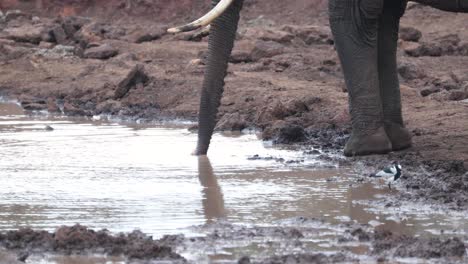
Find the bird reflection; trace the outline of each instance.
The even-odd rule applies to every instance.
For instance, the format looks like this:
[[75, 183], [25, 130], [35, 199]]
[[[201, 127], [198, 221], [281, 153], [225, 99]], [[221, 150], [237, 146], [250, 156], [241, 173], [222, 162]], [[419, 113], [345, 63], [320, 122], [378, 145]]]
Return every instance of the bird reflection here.
[[203, 187], [202, 193], [203, 195], [203, 208], [207, 224], [215, 221], [226, 216], [223, 196], [222, 191], [214, 174], [209, 158], [206, 156], [198, 156], [198, 170], [199, 178], [200, 182]]

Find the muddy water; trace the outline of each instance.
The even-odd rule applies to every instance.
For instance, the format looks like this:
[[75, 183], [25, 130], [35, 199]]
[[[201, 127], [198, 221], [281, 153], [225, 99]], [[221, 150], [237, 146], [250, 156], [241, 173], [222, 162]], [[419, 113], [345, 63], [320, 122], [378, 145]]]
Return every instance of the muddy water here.
[[[15, 103], [1, 103], [0, 108], [0, 231], [29, 227], [53, 231], [58, 226], [78, 223], [97, 229], [105, 228], [113, 232], [128, 232], [137, 228], [156, 237], [166, 234], [184, 234], [188, 236], [199, 236], [207, 232], [201, 225], [219, 221], [242, 225], [264, 226], [287, 223], [288, 219], [302, 217], [323, 219], [327, 226], [352, 221], [390, 229], [396, 232], [421, 235], [439, 234], [442, 230], [458, 233], [468, 229], [464, 215], [447, 215], [423, 207], [413, 208], [402, 207], [387, 209], [376, 202], [378, 197], [393, 195], [384, 185], [371, 182], [357, 183], [365, 168], [341, 168], [319, 161], [316, 155], [304, 155], [302, 151], [273, 147], [258, 140], [255, 134], [242, 135], [222, 134], [215, 135], [209, 158], [190, 156], [196, 141], [196, 135], [187, 131], [182, 124], [144, 125], [45, 117], [41, 114], [35, 117], [27, 116]], [[325, 232], [310, 244], [313, 249], [326, 250], [333, 247], [331, 241], [336, 232]], [[187, 258], [204, 259], [188, 249], [180, 251]], [[231, 257], [236, 256], [235, 245], [223, 252]], [[44, 263], [73, 263], [53, 258]], [[254, 247], [247, 250], [253, 254], [258, 250]], [[256, 154], [264, 159], [252, 159]]]

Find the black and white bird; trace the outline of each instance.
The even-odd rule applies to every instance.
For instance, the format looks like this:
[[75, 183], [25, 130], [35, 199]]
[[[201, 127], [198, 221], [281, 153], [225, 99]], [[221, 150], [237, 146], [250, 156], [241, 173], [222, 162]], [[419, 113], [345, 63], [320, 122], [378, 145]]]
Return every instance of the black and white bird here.
[[398, 180], [401, 177], [402, 173], [402, 168], [400, 164], [398, 162], [394, 161], [391, 166], [387, 167], [380, 171], [375, 174], [371, 175], [371, 177], [381, 178], [385, 179], [385, 180], [391, 190], [391, 183]]

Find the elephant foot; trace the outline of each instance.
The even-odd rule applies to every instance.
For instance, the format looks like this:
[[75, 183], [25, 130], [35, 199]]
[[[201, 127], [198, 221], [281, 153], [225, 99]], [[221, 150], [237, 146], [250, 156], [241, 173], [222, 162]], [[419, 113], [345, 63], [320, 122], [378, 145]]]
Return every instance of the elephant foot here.
[[392, 149], [391, 141], [389, 139], [385, 131], [384, 127], [380, 127], [375, 133], [368, 135], [360, 135], [353, 133], [347, 143], [345, 147], [344, 152], [345, 156], [358, 156], [376, 154], [384, 154], [389, 153]]
[[406, 149], [412, 146], [411, 134], [408, 130], [401, 125], [393, 122], [386, 122], [385, 125], [385, 130], [391, 142], [392, 146], [392, 150], [396, 151]]
[[206, 156], [208, 151], [208, 145], [204, 145], [198, 144], [196, 148], [191, 154], [194, 156]]

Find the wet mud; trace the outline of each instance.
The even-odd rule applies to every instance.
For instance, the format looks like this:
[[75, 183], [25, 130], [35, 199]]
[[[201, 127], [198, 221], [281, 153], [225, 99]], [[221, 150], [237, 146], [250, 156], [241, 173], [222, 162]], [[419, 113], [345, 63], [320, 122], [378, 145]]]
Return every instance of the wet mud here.
[[[24, 261], [36, 254], [52, 254], [61, 256], [74, 255], [91, 255], [117, 256], [122, 257], [131, 263], [140, 263], [139, 261], [159, 260], [165, 263], [201, 263], [197, 260], [190, 262], [175, 252], [190, 249], [206, 250], [207, 254], [214, 244], [220, 250], [238, 245], [244, 245], [244, 251], [234, 255], [245, 254], [237, 259], [226, 260], [222, 263], [279, 263], [358, 263], [363, 260], [370, 261], [398, 263], [407, 259], [442, 260], [454, 263], [463, 263], [467, 260], [466, 246], [460, 238], [419, 237], [392, 233], [391, 231], [374, 229], [368, 225], [344, 224], [334, 227], [339, 235], [336, 240], [330, 240], [335, 253], [325, 253], [307, 250], [307, 244], [311, 239], [316, 238], [316, 233], [327, 224], [317, 219], [296, 218], [289, 220], [289, 227], [283, 224], [273, 227], [252, 226], [248, 227], [230, 224], [225, 222], [208, 224], [194, 228], [207, 231], [206, 236], [200, 237], [186, 237], [182, 235], [169, 235], [155, 241], [138, 230], [127, 234], [110, 234], [107, 230], [94, 231], [83, 226], [77, 225], [68, 227], [64, 226], [52, 233], [44, 231], [36, 231], [29, 229], [23, 229], [1, 233], [0, 238], [0, 245], [10, 252], [15, 255], [18, 261]], [[264, 248], [274, 247], [275, 243], [277, 248], [271, 255], [249, 255], [249, 246]], [[280, 254], [288, 247], [297, 248], [297, 253]], [[216, 255], [210, 262], [216, 264]]]
[[[342, 149], [350, 132], [346, 90], [327, 20], [326, 1], [297, 0], [287, 4], [283, 1], [247, 1], [226, 81], [226, 88], [219, 115], [218, 131], [238, 131], [248, 128], [261, 129], [263, 139], [303, 148], [304, 154], [341, 165], [362, 168], [359, 182], [366, 182], [370, 174], [397, 160], [403, 165], [403, 175], [394, 195], [380, 202], [383, 208], [398, 208], [404, 203], [422, 204], [460, 212], [468, 211], [468, 77], [466, 69], [468, 64], [468, 33], [463, 29], [467, 19], [467, 14], [451, 14], [414, 4], [410, 5], [402, 22], [398, 57], [405, 121], [413, 136], [413, 149], [381, 156], [342, 158]], [[97, 0], [97, 6], [71, 1], [42, 1], [42, 7], [21, 1], [7, 1], [0, 4], [0, 96], [18, 100], [23, 108], [33, 114], [46, 111], [50, 114], [74, 116], [109, 116], [140, 122], [178, 118], [195, 121], [198, 109], [198, 100], [205, 63], [207, 41], [206, 34], [192, 33], [175, 36], [166, 34], [165, 30], [168, 26], [193, 18], [206, 9], [199, 6], [209, 1], [184, 1], [177, 4], [147, 1], [141, 6], [132, 6], [126, 1], [111, 1], [112, 10], [103, 13], [103, 4]], [[82, 226], [60, 228], [54, 233], [24, 229], [0, 234], [1, 245], [16, 252], [20, 260], [35, 250], [61, 254], [84, 253], [120, 254], [130, 259], [159, 259], [185, 261], [175, 250], [188, 245], [241, 239], [281, 237], [286, 240], [299, 241], [308, 235], [299, 227], [273, 230], [226, 226], [202, 238], [168, 237], [161, 240], [153, 240], [138, 232], [116, 236], [103, 231], [93, 231]], [[394, 234], [365, 227], [343, 230], [342, 242], [351, 241], [370, 244], [369, 255], [380, 261], [396, 258], [456, 258], [463, 257], [463, 239], [440, 237], [426, 238]], [[262, 258], [247, 256], [238, 263], [328, 263], [356, 261], [356, 255], [343, 245], [343, 253], [330, 254], [288, 255]], [[301, 159], [293, 160], [276, 157], [253, 155], [252, 160], [274, 160], [281, 163], [302, 163]]]
[[161, 240], [154, 240], [138, 230], [128, 234], [112, 235], [106, 230], [94, 231], [78, 224], [70, 227], [65, 226], [58, 228], [53, 234], [45, 231], [37, 231], [27, 228], [14, 231], [9, 231], [0, 235], [0, 245], [8, 250], [12, 250], [18, 253], [18, 260], [25, 261], [27, 257], [35, 252], [63, 254], [67, 255], [78, 254], [105, 254], [110, 255], [123, 256], [131, 260], [136, 259], [174, 260], [174, 263], [185, 263], [183, 257], [173, 251], [171, 247], [165, 245], [164, 238]]

